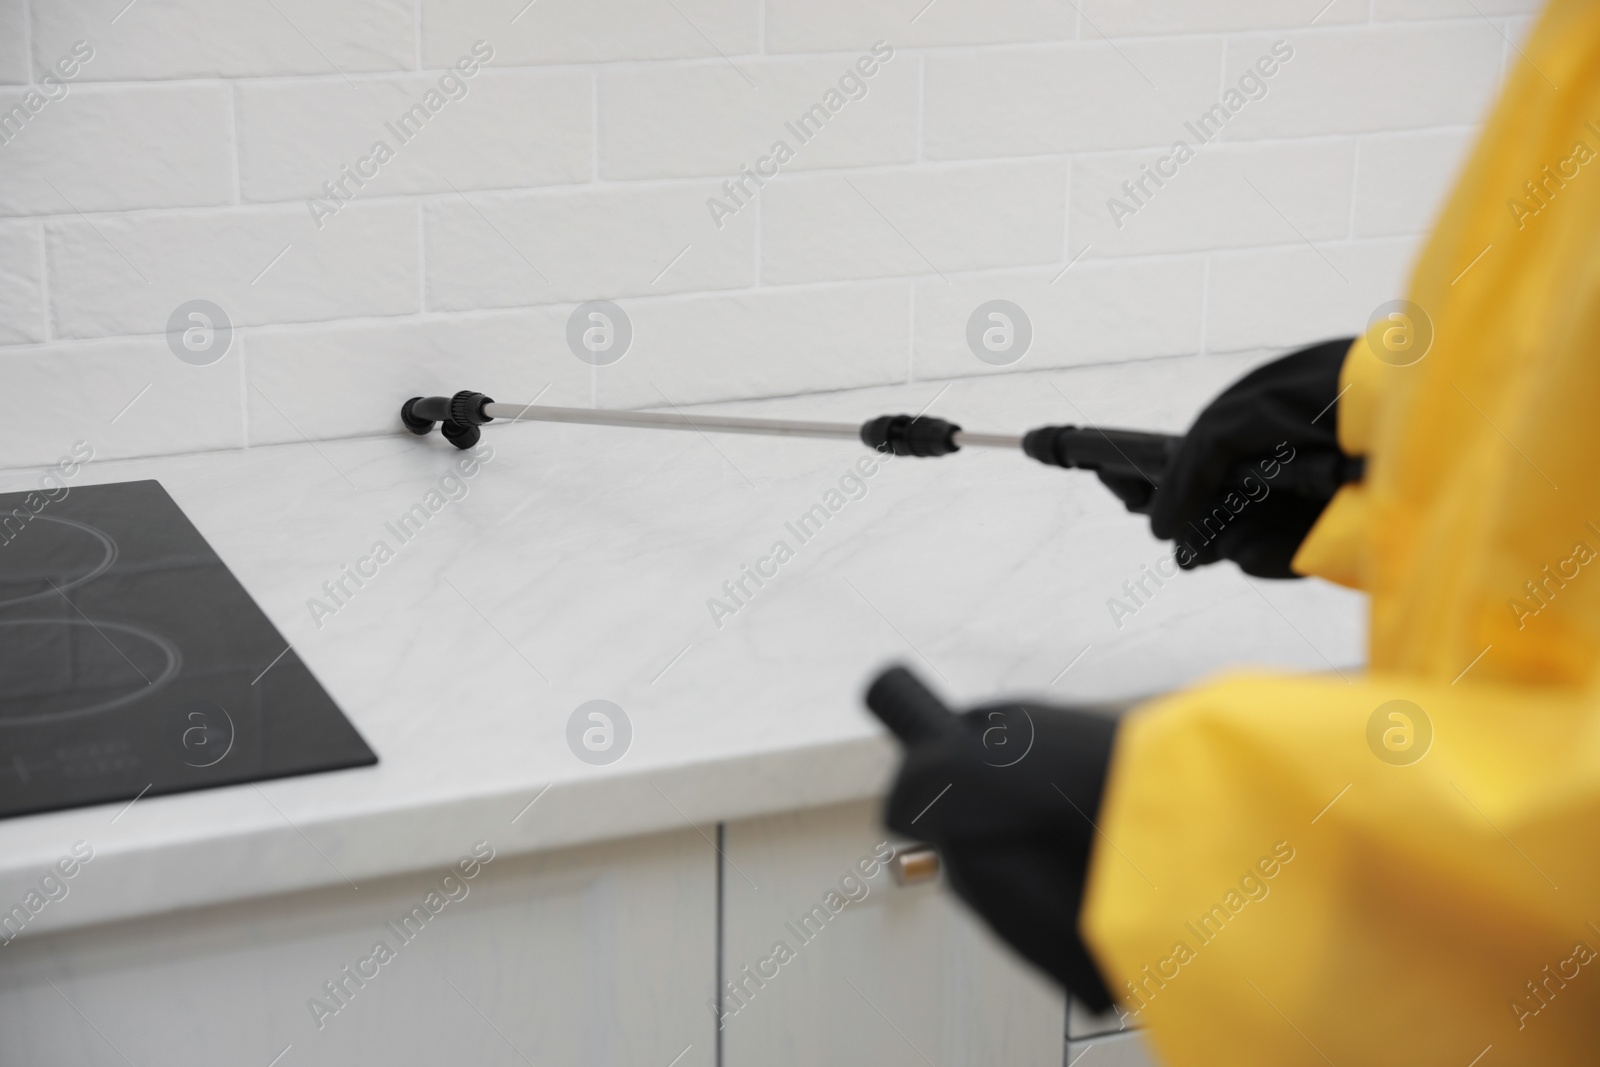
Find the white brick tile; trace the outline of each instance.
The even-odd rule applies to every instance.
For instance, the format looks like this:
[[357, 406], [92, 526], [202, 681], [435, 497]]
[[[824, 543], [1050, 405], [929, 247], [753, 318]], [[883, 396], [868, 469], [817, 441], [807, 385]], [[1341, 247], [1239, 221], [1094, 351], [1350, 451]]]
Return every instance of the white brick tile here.
[[[112, 89], [68, 83], [66, 94], [42, 107], [0, 150], [0, 214], [63, 214], [148, 207], [202, 206], [232, 202], [233, 168], [227, 89], [219, 86], [146, 86]], [[0, 113], [9, 110], [20, 94], [0, 89]]]
[[29, 81], [29, 63], [26, 43], [24, 5], [21, 1], [0, 5], [0, 84], [24, 83]]
[[415, 395], [449, 395], [467, 388], [506, 402], [528, 402], [547, 387], [540, 404], [589, 406], [592, 368], [569, 353], [563, 340], [567, 309], [542, 309], [465, 318], [409, 320], [387, 323], [268, 328], [248, 331], [248, 420], [250, 445], [364, 434], [399, 432], [398, 409], [403, 400]]
[[414, 69], [415, 47], [413, 0], [274, 0], [273, 4], [244, 0], [141, 0], [130, 6], [127, 0], [82, 0], [76, 3], [32, 3], [34, 59], [41, 69], [69, 51], [76, 40], [87, 40], [97, 51], [93, 60], [83, 66], [83, 79], [134, 80], [219, 76], [312, 75]]
[[1471, 147], [1474, 135], [1466, 132], [1442, 132], [1376, 136], [1361, 142], [1355, 197], [1355, 236], [1370, 237], [1424, 233], [1431, 227]]
[[1053, 47], [935, 55], [927, 57], [924, 149], [928, 158], [944, 159], [1104, 150], [1161, 144], [1180, 134], [1183, 120], [1207, 106], [1217, 95], [1221, 43], [1213, 40], [1123, 42], [1115, 47], [1099, 41]]
[[1086, 20], [1085, 35], [1173, 34], [1260, 30], [1278, 27], [1301, 30], [1314, 22], [1318, 26], [1367, 22], [1367, 0], [1277, 0], [1210, 0], [1204, 4], [1187, 0], [1139, 0], [1138, 4], [1121, 0], [1083, 0], [1082, 9]]
[[436, 202], [425, 208], [428, 309], [460, 310], [747, 287], [755, 283], [756, 209], [750, 208], [725, 221], [720, 231], [713, 226], [705, 202], [717, 193], [711, 183], [644, 189], [622, 187], [532, 194], [485, 194]]
[[82, 38], [71, 42], [60, 55], [37, 57], [32, 64], [37, 83], [43, 85], [51, 85], [55, 83], [43, 81], [48, 78], [69, 83], [77, 83], [84, 80], [83, 73], [87, 64], [93, 61], [97, 54], [95, 47]]
[[625, 358], [599, 371], [599, 401], [604, 407], [642, 407], [777, 395], [889, 383], [905, 379], [908, 344], [910, 286], [905, 283], [785, 290], [621, 304], [632, 320], [634, 342]]
[[526, 0], [422, 0], [424, 62], [429, 65], [447, 64], [479, 38], [495, 46], [500, 62], [526, 64], [711, 57], [759, 52], [759, 8], [748, 0], [674, 0], [672, 4], [641, 0], [541, 0], [527, 5]]
[[1457, 18], [1472, 19], [1487, 15], [1528, 14], [1535, 13], [1546, 7], [1545, 0], [1374, 0], [1373, 16], [1376, 21]]
[[880, 39], [898, 47], [947, 46], [1072, 39], [1076, 28], [1076, 14], [1070, 5], [1048, 0], [995, 0], [982, 4], [953, 4], [920, 0], [910, 4], [864, 3], [859, 0], [769, 0], [766, 6], [766, 49], [773, 53], [864, 50]]
[[[1076, 264], [1064, 274], [1056, 271], [952, 280], [948, 285], [935, 278], [917, 282], [914, 369], [917, 378], [940, 378], [1020, 371], [1191, 353], [1199, 346], [1205, 265], [1200, 257], [1178, 260]], [[980, 305], [999, 298], [1020, 306], [1031, 325], [1032, 341], [1020, 361], [1002, 368], [979, 360], [968, 345], [967, 322]]]
[[1194, 251], [1343, 238], [1348, 234], [1355, 142], [1331, 140], [1254, 146], [1206, 145], [1159, 188], [1149, 181], [1144, 187], [1152, 193], [1132, 216], [1113, 213], [1109, 203], [1114, 196], [1121, 204], [1138, 206], [1121, 186], [1140, 177], [1142, 166], [1157, 167], [1166, 154], [1153, 152], [1081, 158], [1074, 162], [1069, 230], [1070, 254], [1094, 257]]
[[1066, 175], [1066, 162], [1043, 161], [924, 170], [802, 177], [771, 182], [761, 196], [763, 280], [769, 284], [936, 273], [1057, 262], [1063, 247]]
[[7, 396], [55, 395], [67, 387], [73, 395], [68, 419], [52, 405], [17, 405], [0, 423], [0, 453], [7, 468], [53, 465], [79, 439], [93, 447], [95, 461], [237, 447], [242, 443], [240, 339], [236, 333], [230, 352], [214, 363], [200, 368], [176, 359], [162, 337], [54, 344], [0, 353], [0, 381]]
[[223, 308], [235, 325], [403, 314], [419, 310], [418, 209], [412, 204], [349, 205], [318, 234], [303, 207], [241, 208], [144, 216], [58, 219], [45, 223], [54, 335], [64, 338], [165, 332], [168, 316], [180, 303], [197, 298], [210, 299]]
[[[918, 78], [915, 58], [897, 54], [863, 81], [846, 57], [604, 69], [600, 77], [600, 171], [607, 178], [731, 175], [769, 153], [780, 139], [794, 154], [785, 171], [914, 161], [915, 157]], [[830, 91], [844, 104], [820, 128], [803, 127], [804, 140], [788, 127], [814, 106], [823, 106]], [[866, 96], [851, 101], [839, 89], [840, 78], [855, 78], [865, 86]]]
[[[342, 79], [242, 84], [238, 89], [241, 186], [244, 199], [258, 201], [327, 196], [322, 183], [342, 181], [342, 165], [366, 183], [361, 195], [519, 187], [588, 180], [592, 166], [592, 78], [579, 71], [496, 70], [479, 68], [473, 77], [462, 79], [457, 72], [356, 79], [353, 87]], [[380, 141], [394, 157], [381, 163]]]
[[42, 244], [41, 226], [36, 223], [0, 223], [0, 345], [41, 341], [46, 338], [43, 297]]
[[1245, 105], [1226, 125], [1223, 136], [1229, 139], [1359, 133], [1479, 122], [1498, 83], [1503, 40], [1496, 28], [1481, 20], [1420, 25], [1343, 28], [1269, 36], [1248, 36], [1229, 41], [1226, 81], [1233, 85], [1257, 58], [1268, 53], [1275, 40], [1285, 40], [1295, 51], [1271, 82], [1268, 98]]
[[1213, 259], [1207, 327], [1209, 350], [1219, 352], [1310, 344], [1324, 338], [1361, 334], [1372, 312], [1382, 303], [1403, 297], [1411, 264], [1419, 246], [1416, 238], [1380, 241], [1322, 245], [1316, 250], [1304, 247], [1220, 254]]

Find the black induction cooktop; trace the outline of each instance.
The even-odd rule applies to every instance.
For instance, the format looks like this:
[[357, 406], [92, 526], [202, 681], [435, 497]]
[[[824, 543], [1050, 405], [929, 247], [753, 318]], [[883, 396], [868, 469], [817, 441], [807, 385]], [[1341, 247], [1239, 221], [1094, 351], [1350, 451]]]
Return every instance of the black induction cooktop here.
[[0, 817], [377, 763], [377, 758], [297, 655], [157, 480], [72, 487], [66, 491], [0, 494]]

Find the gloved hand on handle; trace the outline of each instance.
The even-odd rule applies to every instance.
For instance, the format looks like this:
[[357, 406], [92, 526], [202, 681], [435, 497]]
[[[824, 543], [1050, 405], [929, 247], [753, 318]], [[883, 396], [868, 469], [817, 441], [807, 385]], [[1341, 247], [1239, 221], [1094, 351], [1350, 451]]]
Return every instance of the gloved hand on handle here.
[[950, 885], [1008, 944], [1097, 1012], [1111, 1007], [1111, 998], [1078, 933], [1078, 911], [1096, 833], [1094, 826], [1117, 726], [1115, 716], [1081, 709], [1012, 702], [989, 703], [962, 714], [952, 714], [907, 671], [895, 667], [879, 677], [867, 694], [867, 704], [905, 744], [906, 755], [887, 801], [885, 821], [893, 831], [936, 847]]
[[1275, 481], [1285, 465], [1347, 464], [1336, 437], [1340, 371], [1353, 339], [1344, 338], [1301, 349], [1257, 368], [1226, 389], [1200, 413], [1165, 472], [1158, 489], [1142, 479], [1102, 475], [1101, 479], [1132, 512], [1149, 515], [1154, 536], [1178, 543], [1177, 563], [1186, 570], [1228, 558], [1256, 577], [1295, 578], [1289, 562], [1331, 499], [1331, 493], [1307, 496], [1301, 487]]

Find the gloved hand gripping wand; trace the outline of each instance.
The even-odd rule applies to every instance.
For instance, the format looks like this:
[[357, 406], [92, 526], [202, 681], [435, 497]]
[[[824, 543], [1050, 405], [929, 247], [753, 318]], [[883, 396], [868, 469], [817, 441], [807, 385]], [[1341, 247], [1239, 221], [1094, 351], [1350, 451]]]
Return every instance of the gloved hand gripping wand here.
[[[950, 454], [964, 447], [1015, 449], [1047, 465], [1088, 470], [1112, 477], [1143, 480], [1156, 487], [1183, 439], [1179, 436], [1099, 427], [1044, 426], [1021, 435], [973, 432], [934, 416], [883, 415], [860, 424], [642, 411], [605, 410], [499, 403], [481, 393], [462, 391], [450, 397], [414, 397], [401, 406], [400, 419], [413, 434], [426, 435], [438, 424], [444, 437], [459, 449], [471, 448], [481, 437], [480, 427], [493, 420], [554, 422], [609, 426], [817, 438], [858, 439], [875, 450], [900, 456], [932, 457]], [[1342, 483], [1360, 479], [1359, 461], [1336, 462], [1340, 457], [1306, 457], [1302, 462], [1284, 465], [1276, 484], [1297, 492], [1331, 494]]]

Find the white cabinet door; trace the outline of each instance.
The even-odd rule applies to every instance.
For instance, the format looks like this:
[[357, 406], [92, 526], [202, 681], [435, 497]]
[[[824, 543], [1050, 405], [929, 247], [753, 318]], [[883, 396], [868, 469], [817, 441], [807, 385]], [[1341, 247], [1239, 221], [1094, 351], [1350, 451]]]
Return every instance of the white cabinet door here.
[[1069, 1044], [1067, 1067], [1159, 1067], [1138, 1032], [1129, 1032], [1086, 1041], [1074, 1041]]
[[[471, 880], [441, 887], [443, 870], [32, 938], [27, 933], [0, 951], [0, 1064], [33, 1067], [181, 1067], [228, 1064], [282, 1067], [469, 1064], [479, 1067], [636, 1064], [714, 1067], [715, 1021], [703, 1005], [715, 986], [717, 856], [699, 833], [687, 831], [535, 856], [496, 858]], [[380, 940], [391, 947], [387, 962], [373, 959]], [[323, 983], [343, 988], [337, 999]]]
[[897, 843], [880, 828], [876, 801], [727, 824], [724, 835], [723, 896], [723, 1067], [851, 1067], [1061, 1066], [1065, 1049], [1065, 996], [999, 944], [940, 883], [899, 888], [885, 872], [861, 880], [858, 864], [872, 859], [882, 842]]

